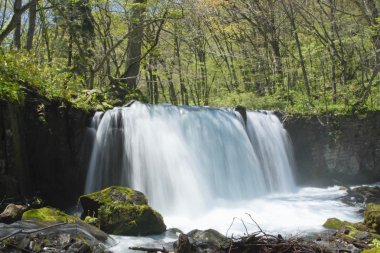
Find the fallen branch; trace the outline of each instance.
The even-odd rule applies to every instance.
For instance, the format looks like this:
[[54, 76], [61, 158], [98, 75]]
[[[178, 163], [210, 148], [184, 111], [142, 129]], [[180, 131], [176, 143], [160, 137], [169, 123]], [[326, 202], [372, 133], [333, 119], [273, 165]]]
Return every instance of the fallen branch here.
[[162, 250], [161, 248], [154, 248], [138, 247], [129, 247], [129, 249], [138, 251], [153, 252], [151, 253], [156, 252], [168, 253], [170, 251], [167, 251], [163, 246]]

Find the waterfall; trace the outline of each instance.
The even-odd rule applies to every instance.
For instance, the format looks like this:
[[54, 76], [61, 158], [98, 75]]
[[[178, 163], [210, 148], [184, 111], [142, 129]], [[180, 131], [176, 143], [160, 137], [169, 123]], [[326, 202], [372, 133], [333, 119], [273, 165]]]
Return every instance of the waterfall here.
[[292, 175], [292, 149], [285, 130], [276, 116], [269, 112], [247, 112], [247, 126], [238, 114], [230, 110], [199, 107], [180, 107], [169, 105], [147, 105], [136, 102], [129, 107], [117, 108], [94, 116], [92, 126], [96, 133], [89, 165], [85, 191], [92, 192], [111, 185], [125, 185], [144, 192], [148, 197], [150, 204], [164, 214], [194, 212], [194, 208], [201, 213], [203, 209], [209, 209], [221, 200], [236, 201], [249, 200], [269, 193], [291, 191], [294, 186]]

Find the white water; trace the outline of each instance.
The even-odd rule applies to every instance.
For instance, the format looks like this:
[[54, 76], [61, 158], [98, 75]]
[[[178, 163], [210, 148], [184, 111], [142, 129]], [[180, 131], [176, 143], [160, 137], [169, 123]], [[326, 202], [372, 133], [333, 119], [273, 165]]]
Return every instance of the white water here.
[[[236, 236], [245, 234], [247, 229], [250, 234], [260, 230], [247, 214], [250, 214], [252, 218], [256, 221], [265, 232], [276, 235], [279, 233], [285, 236], [303, 236], [309, 233], [319, 232], [325, 229], [321, 225], [329, 218], [333, 217], [352, 222], [357, 222], [363, 219], [357, 212], [360, 207], [349, 207], [337, 199], [343, 196], [347, 192], [337, 187], [332, 187], [327, 189], [317, 188], [301, 188], [292, 193], [282, 194], [274, 194], [238, 203], [222, 203], [198, 216], [190, 218], [182, 215], [174, 216], [165, 216], [164, 219], [168, 227], [175, 227], [180, 229], [186, 233], [194, 229], [207, 229], [212, 228], [217, 230], [223, 234], [229, 236]], [[133, 246], [166, 247], [165, 242], [175, 241], [177, 239], [171, 234], [151, 237], [124, 237], [118, 236], [113, 238], [120, 243], [111, 249], [115, 253], [128, 252], [128, 247]]]
[[231, 204], [254, 199], [275, 192], [279, 193], [290, 192], [294, 189], [292, 174], [292, 166], [291, 147], [288, 142], [286, 132], [277, 117], [270, 113], [248, 112], [247, 130], [237, 114], [228, 110], [193, 107], [179, 107], [168, 105], [151, 106], [135, 102], [131, 107], [111, 110], [102, 115], [96, 113], [92, 124], [96, 134], [86, 185], [86, 192], [92, 192], [111, 185], [126, 185], [143, 192], [147, 195], [151, 205], [164, 215], [179, 214], [191, 216], [201, 214], [225, 201]]
[[[294, 168], [292, 148], [286, 132], [276, 116], [268, 112], [247, 112], [247, 127], [238, 113], [229, 110], [188, 107], [178, 107], [167, 105], [153, 106], [135, 103], [130, 108], [119, 108], [95, 115], [91, 127], [95, 139], [92, 152], [85, 192], [92, 192], [110, 185], [126, 185], [146, 193], [151, 205], [162, 213], [167, 226], [178, 228], [185, 232], [195, 229], [214, 229], [229, 236], [259, 231], [251, 218], [255, 220], [264, 231], [271, 233], [280, 233], [288, 236], [320, 231], [326, 219], [332, 217], [350, 221], [357, 221], [362, 218], [357, 213], [357, 208], [347, 206], [338, 200], [345, 193], [336, 187], [326, 189], [310, 188], [296, 189], [292, 174]], [[162, 235], [154, 237], [115, 237], [120, 243], [111, 250], [115, 252], [128, 252], [128, 246], [161, 246], [169, 241], [175, 241], [175, 236]]]

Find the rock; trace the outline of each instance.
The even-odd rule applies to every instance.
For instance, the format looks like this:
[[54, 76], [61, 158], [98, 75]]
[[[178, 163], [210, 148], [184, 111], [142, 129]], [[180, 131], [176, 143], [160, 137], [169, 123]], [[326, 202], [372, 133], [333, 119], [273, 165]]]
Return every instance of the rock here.
[[79, 219], [78, 217], [71, 216], [57, 209], [49, 207], [45, 207], [38, 209], [34, 209], [27, 211], [22, 215], [22, 219], [25, 220], [38, 220], [46, 222], [58, 222], [56, 223], [64, 222], [71, 223]]
[[364, 224], [368, 227], [376, 231], [376, 233], [380, 234], [380, 205], [373, 203], [368, 203], [364, 212]]
[[238, 112], [242, 117], [243, 120], [246, 125], [247, 123], [247, 115], [246, 108], [242, 106], [238, 105], [239, 106], [236, 106], [234, 110]]
[[226, 243], [226, 237], [217, 231], [212, 229], [202, 231], [200, 230], [193, 230], [191, 231], [187, 234], [191, 239], [193, 243], [197, 248], [204, 249], [212, 251], [216, 251], [218, 249], [222, 248]]
[[353, 188], [351, 189], [347, 188], [347, 195], [342, 198], [342, 202], [343, 202], [350, 205], [362, 204], [373, 203], [380, 204], [380, 187], [362, 186], [360, 187]]
[[68, 248], [67, 253], [86, 253], [91, 252], [91, 250], [89, 246], [83, 242], [81, 241], [77, 241], [77, 242], [73, 244]]
[[51, 226], [51, 223], [34, 220], [35, 221], [19, 221], [9, 225], [3, 224], [0, 225], [0, 237], [6, 236], [22, 229], [29, 232], [27, 233], [17, 233], [3, 241], [0, 241], [0, 253], [11, 252], [17, 252], [16, 249], [20, 249], [20, 252], [37, 252], [76, 253], [85, 253], [89, 252], [96, 253], [104, 253], [106, 248], [113, 247], [116, 243], [112, 238], [107, 236], [104, 240], [98, 240], [96, 236], [93, 235], [92, 231], [87, 229], [89, 225], [83, 226], [79, 224], [67, 223]]
[[328, 219], [327, 219], [325, 223], [324, 222], [323, 227], [327, 228], [328, 229], [333, 229], [338, 230], [342, 224], [343, 222], [340, 220], [336, 218], [330, 218]]
[[174, 244], [173, 246], [174, 248], [174, 252], [177, 253], [191, 253], [196, 252], [196, 250], [195, 246], [190, 243], [188, 236], [184, 234], [180, 234], [179, 238], [178, 239]]
[[113, 186], [100, 191], [79, 197], [83, 208], [82, 218], [88, 215], [98, 219], [100, 229], [108, 233], [118, 235], [149, 235], [162, 233], [166, 230], [166, 226], [161, 215], [149, 206], [146, 198], [143, 193], [134, 190], [126, 187], [117, 187]]
[[23, 214], [27, 209], [27, 207], [22, 205], [9, 204], [5, 209], [0, 215], [0, 222], [3, 223], [9, 224], [21, 219], [21, 218]]

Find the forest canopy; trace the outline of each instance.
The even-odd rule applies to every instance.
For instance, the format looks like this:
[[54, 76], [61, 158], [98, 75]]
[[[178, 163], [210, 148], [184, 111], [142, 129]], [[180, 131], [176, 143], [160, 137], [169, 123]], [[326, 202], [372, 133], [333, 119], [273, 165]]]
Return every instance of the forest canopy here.
[[374, 0], [99, 0], [0, 0], [0, 98], [22, 103], [25, 92], [36, 92], [50, 99], [67, 100], [80, 107], [102, 110], [127, 103], [131, 98], [154, 104], [167, 103], [179, 105], [224, 106], [243, 105], [250, 109], [270, 109], [309, 113], [336, 111], [345, 113], [366, 110], [380, 109], [380, 1]]

